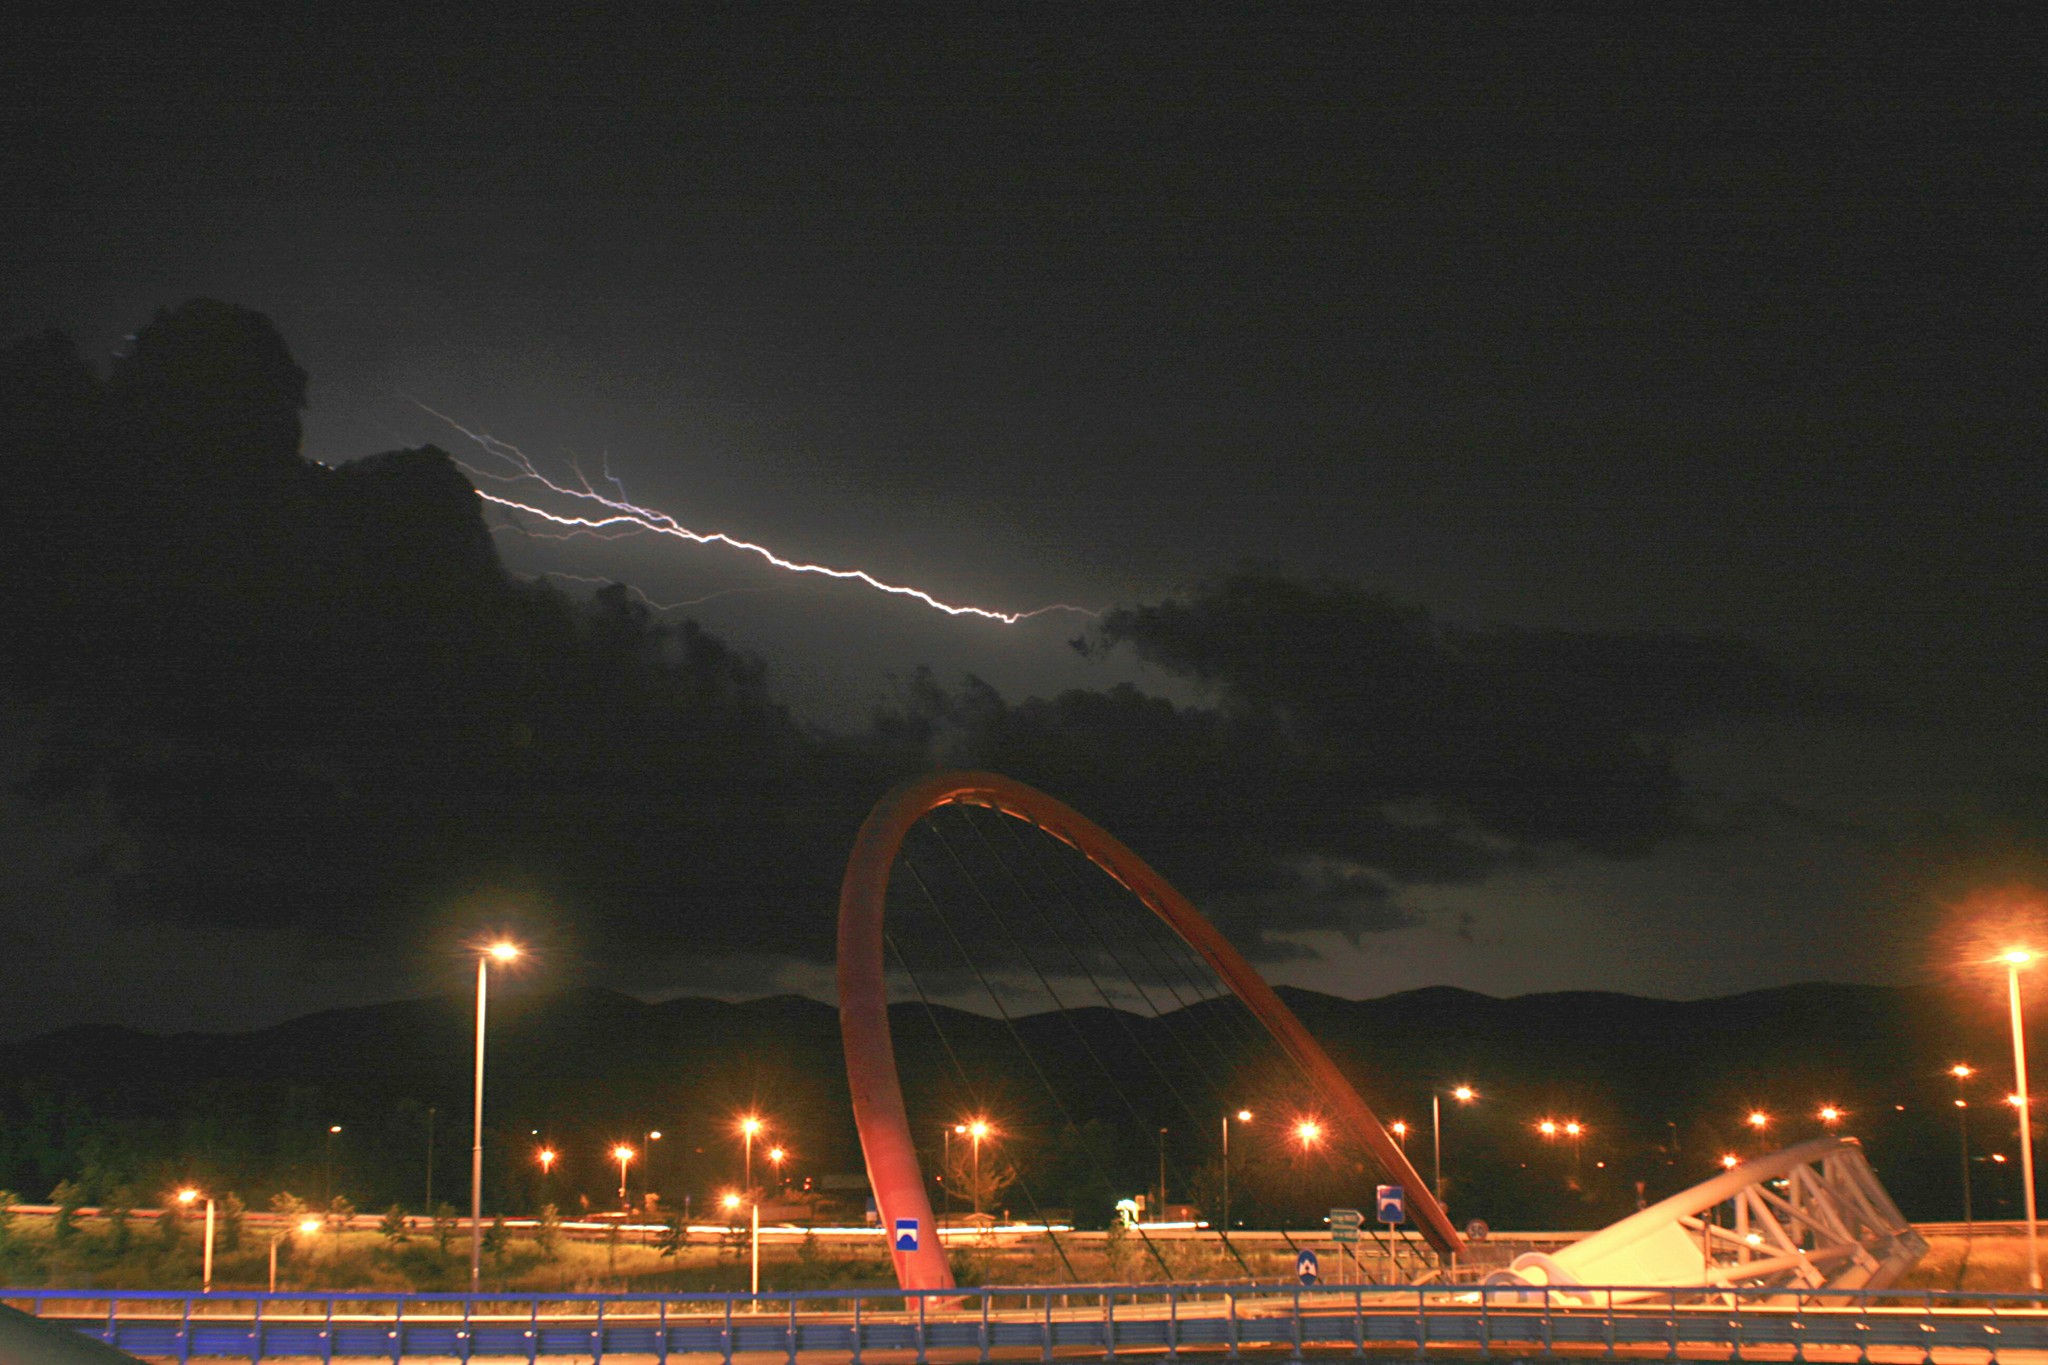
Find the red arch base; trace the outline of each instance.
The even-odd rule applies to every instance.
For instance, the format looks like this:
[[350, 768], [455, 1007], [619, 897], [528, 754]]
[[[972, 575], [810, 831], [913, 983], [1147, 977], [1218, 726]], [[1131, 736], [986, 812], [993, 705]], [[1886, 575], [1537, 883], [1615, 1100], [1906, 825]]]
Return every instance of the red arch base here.
[[[1177, 890], [1115, 838], [1064, 804], [1022, 783], [992, 773], [945, 772], [905, 782], [877, 802], [857, 836], [842, 885], [838, 931], [838, 982], [842, 1035], [855, 1116], [869, 1176], [899, 1283], [904, 1289], [950, 1289], [956, 1285], [937, 1235], [904, 1106], [887, 1013], [883, 928], [884, 906], [889, 877], [905, 835], [924, 814], [950, 804], [979, 805], [1027, 822], [1076, 848], [1141, 900], [1200, 955], [1263, 1025], [1332, 1107], [1331, 1121], [1365, 1143], [1388, 1173], [1408, 1191], [1408, 1207], [1422, 1234], [1441, 1255], [1456, 1256], [1464, 1246], [1445, 1213], [1383, 1126], [1313, 1037], [1258, 974]], [[915, 1221], [915, 1250], [900, 1250], [893, 1230], [902, 1221]]]

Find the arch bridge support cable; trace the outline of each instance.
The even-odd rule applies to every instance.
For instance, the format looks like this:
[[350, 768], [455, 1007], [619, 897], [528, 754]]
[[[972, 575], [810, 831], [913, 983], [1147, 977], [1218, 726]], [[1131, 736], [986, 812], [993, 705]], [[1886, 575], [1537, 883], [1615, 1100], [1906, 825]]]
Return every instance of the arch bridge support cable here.
[[920, 1231], [914, 1250], [899, 1250], [892, 1234], [890, 1251], [899, 1283], [907, 1289], [950, 1289], [955, 1283], [939, 1240], [906, 1113], [888, 1018], [885, 973], [884, 907], [890, 876], [905, 836], [923, 816], [946, 805], [979, 805], [1035, 826], [1074, 848], [1134, 895], [1202, 958], [1269, 1033], [1331, 1107], [1334, 1126], [1365, 1144], [1386, 1172], [1407, 1189], [1411, 1215], [1430, 1246], [1446, 1257], [1462, 1253], [1463, 1241], [1404, 1154], [1324, 1050], [1253, 968], [1182, 894], [1114, 837], [1070, 807], [1020, 782], [989, 772], [943, 772], [908, 781], [884, 796], [870, 812], [856, 839], [842, 885], [838, 931], [838, 982], [842, 1035], [855, 1118], [883, 1230], [912, 1219]]

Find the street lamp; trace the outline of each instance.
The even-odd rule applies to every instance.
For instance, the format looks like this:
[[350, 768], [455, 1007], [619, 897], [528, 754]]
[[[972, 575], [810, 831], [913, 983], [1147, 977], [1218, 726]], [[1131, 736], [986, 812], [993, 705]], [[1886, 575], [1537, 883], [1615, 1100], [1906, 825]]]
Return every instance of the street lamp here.
[[1401, 1150], [1405, 1155], [1405, 1140], [1408, 1130], [1408, 1126], [1404, 1120], [1395, 1120], [1390, 1126], [1390, 1130]]
[[1163, 1126], [1158, 1129], [1158, 1160], [1159, 1186], [1158, 1221], [1166, 1221], [1167, 1194], [1166, 1167], [1166, 1140], [1169, 1129]]
[[1721, 1160], [1721, 1164], [1724, 1169], [1734, 1169], [1739, 1163], [1739, 1158], [1733, 1153], [1723, 1154]]
[[738, 1192], [728, 1192], [722, 1197], [722, 1207], [730, 1214], [736, 1212], [743, 1202], [750, 1207], [751, 1242], [750, 1265], [750, 1294], [754, 1296], [749, 1312], [759, 1312], [759, 1210], [758, 1201], [750, 1196], [743, 1201]]
[[[1441, 1093], [1433, 1090], [1431, 1095], [1434, 1154], [1434, 1193], [1440, 1205], [1443, 1199]], [[1461, 1084], [1454, 1087], [1451, 1092], [1453, 1098], [1462, 1104], [1470, 1103], [1479, 1097], [1473, 1087], [1468, 1084]]]
[[471, 1184], [470, 1293], [480, 1292], [481, 1247], [481, 1190], [483, 1163], [483, 1121], [488, 970], [492, 961], [506, 966], [520, 957], [523, 949], [508, 940], [498, 940], [479, 951], [477, 965], [473, 1130]]
[[995, 1131], [985, 1118], [978, 1117], [967, 1121], [966, 1128], [972, 1143], [972, 1194], [974, 1215], [981, 1215], [982, 1191], [980, 1181], [980, 1152], [984, 1140], [992, 1136]]
[[2027, 1226], [2030, 1288], [2038, 1294], [2043, 1286], [2039, 1257], [2037, 1220], [2027, 1077], [2019, 980], [2019, 970], [2033, 961], [2035, 955], [2025, 948], [2012, 948], [2002, 955], [2008, 974], [2008, 990], [2017, 1092], [2015, 1098], [2019, 1119], [2023, 1195]]
[[331, 1205], [332, 1199], [332, 1179], [334, 1138], [343, 1131], [342, 1126], [337, 1124], [328, 1126], [325, 1144], [325, 1158], [323, 1182], [323, 1200]]
[[635, 1154], [634, 1148], [624, 1144], [617, 1144], [612, 1150], [611, 1156], [618, 1162], [620, 1170], [619, 1199], [623, 1210], [631, 1210], [627, 1200], [627, 1182], [628, 1164]]
[[753, 1185], [751, 1174], [751, 1152], [754, 1138], [765, 1126], [764, 1122], [757, 1114], [747, 1114], [737, 1120], [737, 1129], [743, 1141], [744, 1157], [744, 1175], [743, 1188], [751, 1192]]
[[1963, 1201], [1966, 1227], [1973, 1224], [1970, 1160], [1967, 1127], [1968, 1103], [1963, 1093], [1964, 1083], [1975, 1071], [1966, 1063], [1958, 1062], [1949, 1068], [1950, 1073], [1957, 1081], [1957, 1096], [1954, 1103], [1958, 1115]]
[[778, 1187], [781, 1183], [781, 1167], [787, 1156], [786, 1150], [780, 1146], [774, 1146], [769, 1149], [767, 1156], [775, 1173], [773, 1178]]
[[1293, 1134], [1301, 1146], [1304, 1154], [1322, 1137], [1322, 1127], [1318, 1121], [1311, 1119], [1302, 1119], [1294, 1125]]
[[[1230, 1227], [1230, 1191], [1229, 1187], [1230, 1171], [1229, 1140], [1232, 1115], [1225, 1113], [1221, 1120], [1222, 1152], [1222, 1230], [1226, 1238]], [[1238, 1122], [1248, 1123], [1254, 1118], [1253, 1113], [1248, 1109], [1239, 1109], [1234, 1116]]]
[[[281, 1239], [294, 1229], [281, 1227], [273, 1233], [269, 1248], [269, 1291], [274, 1294], [277, 1290], [278, 1268], [278, 1246]], [[321, 1230], [321, 1221], [316, 1218], [308, 1217], [301, 1220], [295, 1230], [308, 1237], [316, 1236]]]
[[541, 1193], [541, 1203], [545, 1206], [548, 1202], [549, 1184], [552, 1168], [559, 1156], [553, 1149], [543, 1146], [536, 1153], [536, 1159], [542, 1170]]
[[957, 1134], [963, 1136], [967, 1133], [965, 1123], [955, 1123], [942, 1129], [943, 1152], [941, 1181], [944, 1186], [944, 1222], [949, 1226], [954, 1187], [957, 1183], [951, 1166], [950, 1149], [951, 1137]]
[[205, 1210], [205, 1226], [202, 1268], [202, 1294], [211, 1293], [213, 1273], [215, 1221], [215, 1202], [211, 1194], [203, 1194], [197, 1189], [188, 1187], [179, 1191], [176, 1197], [179, 1202], [188, 1207], [197, 1200], [204, 1198]]

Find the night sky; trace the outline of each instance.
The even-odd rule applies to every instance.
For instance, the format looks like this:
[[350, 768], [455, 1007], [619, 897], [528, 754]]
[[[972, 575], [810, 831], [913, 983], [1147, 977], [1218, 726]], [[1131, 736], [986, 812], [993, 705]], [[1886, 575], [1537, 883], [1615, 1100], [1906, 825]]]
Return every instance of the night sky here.
[[[0, 1036], [85, 1020], [220, 1029], [449, 985], [465, 932], [499, 921], [547, 946], [532, 982], [592, 981], [653, 996], [827, 989], [836, 864], [869, 800], [920, 767], [982, 761], [1071, 799], [1173, 875], [1277, 979], [1357, 997], [1443, 982], [1499, 994], [1589, 987], [1685, 998], [1813, 979], [1901, 983], [1948, 970], [1950, 904], [1975, 887], [2041, 879], [2048, 838], [2042, 373], [2043, 33], [2028, 6], [1374, 6], [1225, 11], [1125, 5], [1079, 9], [449, 13], [253, 20], [32, 9], [0, 30], [0, 334], [63, 331], [101, 377], [160, 310], [213, 298], [262, 315], [306, 373], [302, 455], [327, 467], [433, 443], [476, 470], [500, 468], [453, 424], [515, 444], [556, 480], [583, 474], [685, 524], [994, 610], [1081, 606], [1004, 626], [660, 537], [537, 539], [534, 517], [486, 517], [511, 583], [552, 574], [573, 603], [617, 579], [692, 641], [716, 706], [594, 674], [602, 648], [520, 644], [516, 685], [435, 632], [504, 600], [454, 516], [405, 577], [336, 553], [346, 472], [286, 469], [288, 450], [184, 479], [192, 448], [115, 423], [82, 454], [11, 428], [0, 458], [7, 685], [0, 745]], [[423, 472], [394, 477], [389, 515], [449, 506]], [[144, 423], [156, 391], [115, 376], [113, 406]], [[211, 578], [233, 530], [266, 547]]]

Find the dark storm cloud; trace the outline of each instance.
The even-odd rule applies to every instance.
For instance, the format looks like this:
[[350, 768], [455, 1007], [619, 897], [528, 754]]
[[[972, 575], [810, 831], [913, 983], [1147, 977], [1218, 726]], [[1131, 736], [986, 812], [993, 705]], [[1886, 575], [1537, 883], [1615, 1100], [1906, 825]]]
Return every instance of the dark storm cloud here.
[[1686, 793], [1668, 750], [1673, 738], [1724, 718], [1802, 714], [1834, 703], [1739, 642], [1672, 636], [1464, 630], [1352, 584], [1249, 568], [1165, 603], [1113, 610], [1080, 648], [1096, 653], [1123, 648], [1208, 695], [1203, 704], [1181, 706], [1128, 685], [1011, 703], [976, 678], [951, 691], [927, 674], [914, 675], [876, 725], [881, 739], [958, 765], [994, 768], [1053, 791], [1115, 830], [1211, 911], [1233, 938], [1255, 954], [1280, 957], [1299, 950], [1275, 935], [1327, 929], [1351, 939], [1417, 923], [1391, 894], [1404, 882], [1472, 882], [1556, 848], [1627, 858], [1690, 826]]
[[105, 863], [130, 914], [199, 924], [302, 929], [326, 952], [382, 955], [456, 936], [483, 912], [518, 913], [593, 963], [641, 964], [682, 937], [698, 953], [826, 961], [840, 861], [868, 804], [895, 778], [932, 766], [987, 766], [1039, 785], [1101, 821], [1195, 896], [1245, 950], [1272, 960], [1305, 951], [1284, 935], [1323, 930], [1354, 940], [1417, 922], [1395, 897], [1403, 884], [1471, 882], [1560, 846], [1626, 857], [1685, 827], [1685, 794], [1662, 743], [1719, 717], [1794, 712], [1817, 699], [1740, 644], [1676, 637], [1462, 630], [1352, 584], [1247, 569], [1165, 603], [1112, 611], [1083, 648], [1128, 651], [1205, 695], [1181, 705], [1126, 685], [1012, 702], [975, 678], [950, 691], [920, 670], [862, 735], [807, 731], [770, 700], [766, 667], [690, 623], [668, 627], [618, 587], [582, 604], [504, 573], [462, 474], [434, 448], [390, 452], [330, 470], [297, 453], [306, 377], [262, 316], [204, 299], [157, 316], [102, 381], [57, 337], [23, 341], [5, 352], [0, 479], [6, 487], [7, 681], [51, 719], [35, 787], [48, 798], [102, 794], [119, 821]]
[[[215, 923], [315, 926], [321, 942], [354, 951], [453, 930], [436, 910], [475, 897], [562, 905], [582, 932], [626, 954], [684, 904], [714, 942], [790, 940], [800, 952], [822, 951], [806, 891], [829, 882], [830, 858], [809, 831], [824, 810], [856, 812], [856, 797], [818, 802], [837, 780], [832, 766], [765, 693], [762, 667], [690, 625], [659, 627], [619, 589], [579, 607], [549, 589], [516, 583], [501, 571], [469, 485], [438, 450], [399, 451], [328, 470], [297, 455], [303, 380], [268, 321], [248, 311], [201, 300], [156, 319], [102, 384], [63, 343], [44, 337], [7, 351], [0, 447], [6, 484], [7, 682], [53, 718], [35, 783], [46, 796], [103, 794], [119, 817], [121, 898], [134, 914]], [[747, 855], [765, 843], [791, 851], [771, 860]]]

